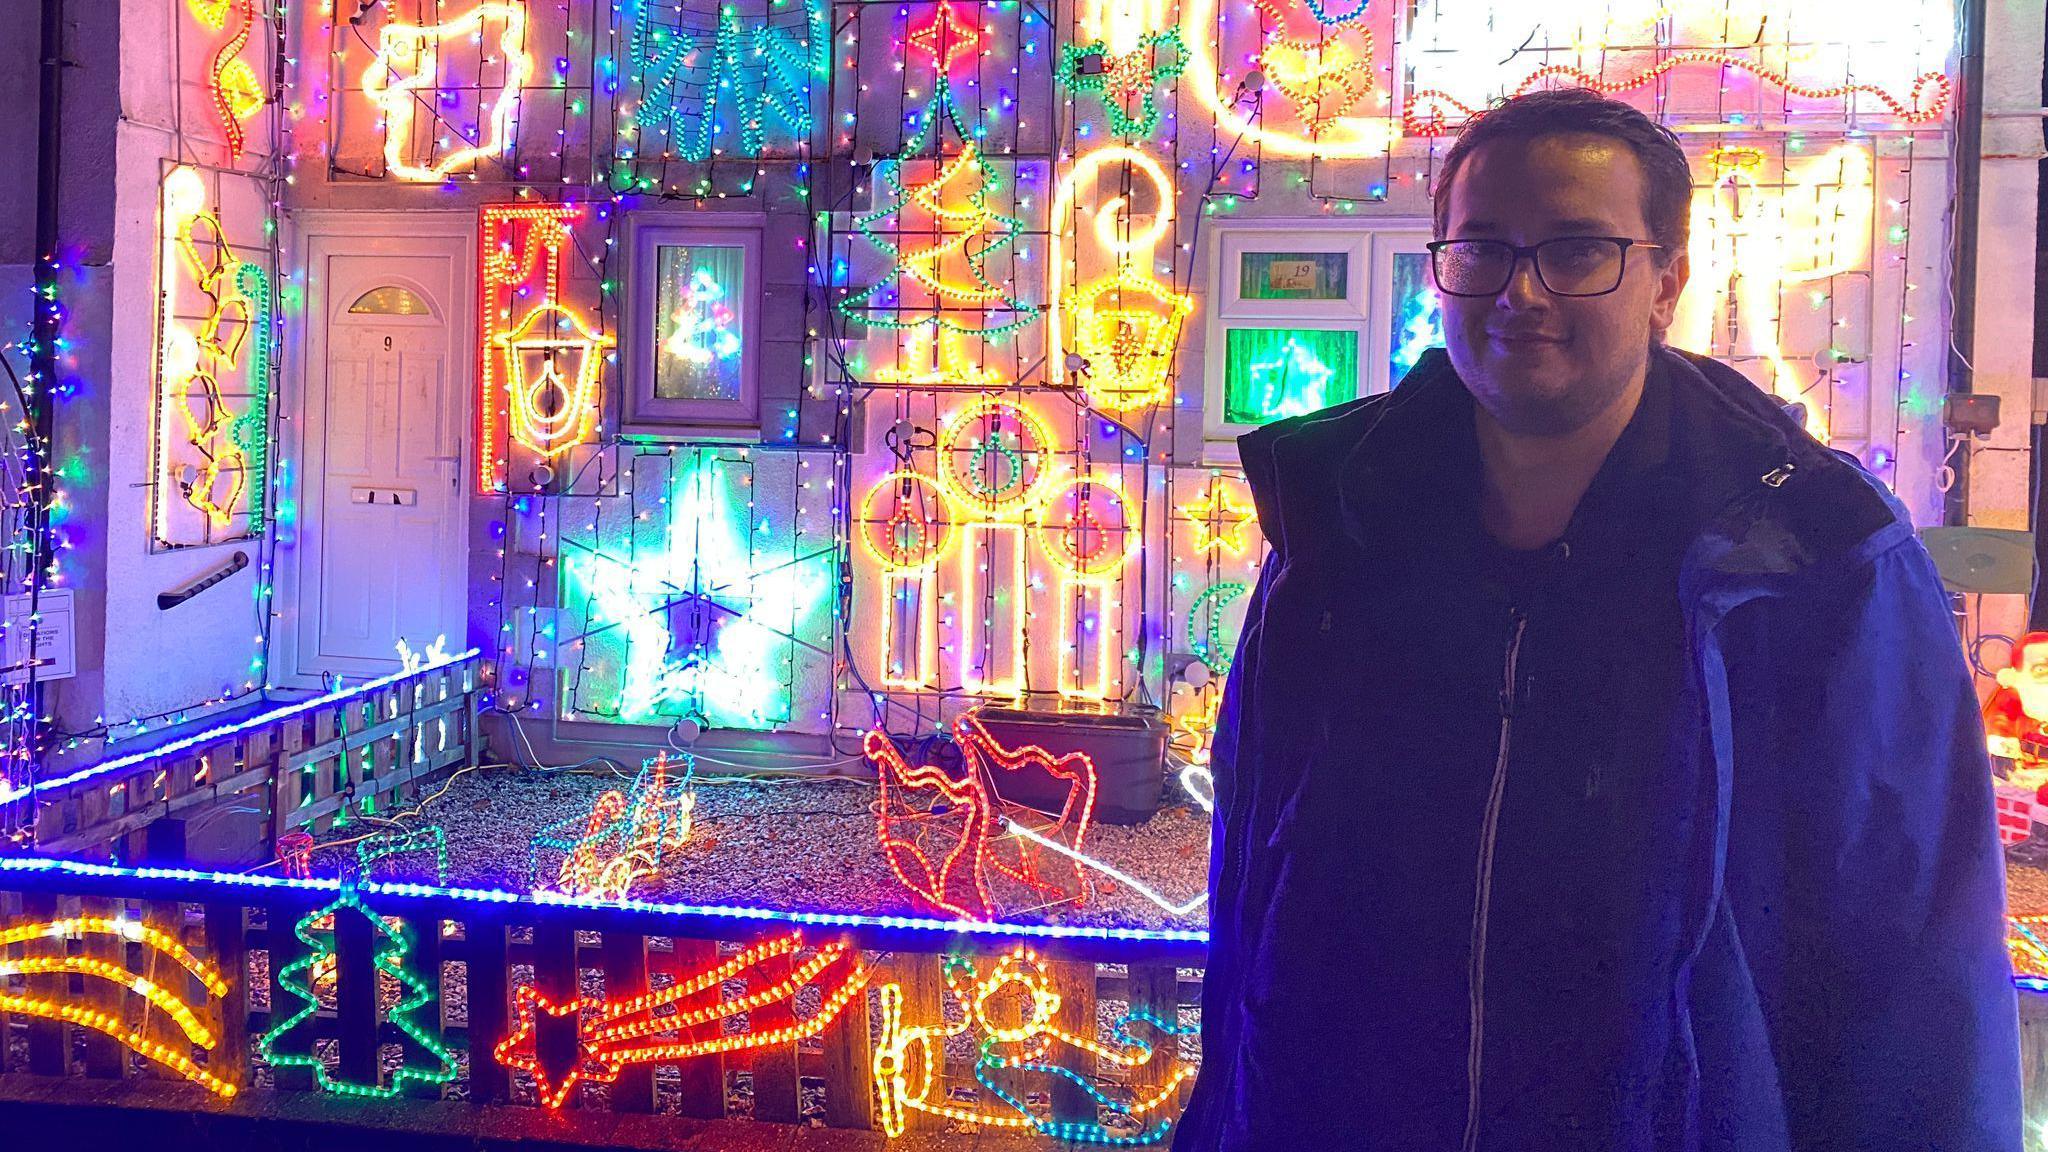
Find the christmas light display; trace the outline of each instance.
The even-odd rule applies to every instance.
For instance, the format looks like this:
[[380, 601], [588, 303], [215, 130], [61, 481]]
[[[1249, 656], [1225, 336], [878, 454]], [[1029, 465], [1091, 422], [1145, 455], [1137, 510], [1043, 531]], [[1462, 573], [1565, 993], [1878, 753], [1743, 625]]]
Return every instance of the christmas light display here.
[[[1384, 116], [1318, 115], [1312, 106], [1307, 113], [1309, 131], [1301, 135], [1273, 125], [1257, 113], [1248, 114], [1239, 93], [1222, 91], [1214, 41], [1217, 26], [1217, 0], [1187, 0], [1182, 13], [1183, 38], [1190, 53], [1186, 75], [1195, 98], [1213, 115], [1219, 128], [1236, 134], [1244, 146], [1257, 145], [1275, 156], [1331, 159], [1358, 159], [1384, 156], [1398, 134], [1397, 126]], [[1370, 73], [1369, 55], [1362, 59], [1321, 47], [1311, 50], [1305, 41], [1291, 40], [1271, 47], [1291, 88], [1320, 97], [1328, 87], [1352, 93]]]
[[1238, 496], [1244, 483], [1227, 478], [1222, 473], [1213, 473], [1199, 499], [1179, 506], [1180, 515], [1196, 529], [1192, 549], [1196, 552], [1220, 552], [1233, 556], [1244, 556], [1249, 544], [1249, 528], [1257, 512], [1248, 498]]
[[[1945, 75], [1931, 72], [1915, 79], [1909, 93], [1902, 99], [1874, 85], [1852, 84], [1812, 87], [1794, 83], [1786, 74], [1724, 52], [1680, 52], [1665, 57], [1656, 64], [1618, 80], [1607, 80], [1572, 65], [1554, 65], [1537, 70], [1513, 90], [1512, 95], [1520, 95], [1545, 87], [1581, 87], [1607, 94], [1623, 94], [1649, 85], [1676, 69], [1690, 65], [1742, 71], [1791, 95], [1811, 100], [1826, 100], [1861, 94], [1874, 98], [1900, 120], [1911, 125], [1934, 121], [1946, 114], [1953, 88]], [[1408, 132], [1419, 137], [1441, 134], [1451, 126], [1477, 115], [1480, 110], [1440, 91], [1424, 89], [1411, 94], [1403, 114]]]
[[938, 577], [940, 560], [947, 554], [955, 535], [954, 516], [947, 496], [935, 480], [916, 472], [898, 471], [881, 478], [862, 501], [860, 538], [868, 554], [878, 561], [887, 589], [879, 661], [885, 686], [920, 690], [935, 686], [938, 674]]
[[952, 72], [956, 59], [970, 57], [980, 54], [982, 33], [977, 25], [960, 19], [950, 0], [940, 0], [931, 17], [909, 33], [906, 41], [932, 59], [942, 79]]
[[439, 825], [427, 825], [417, 829], [374, 834], [358, 842], [356, 848], [359, 876], [365, 879], [370, 878], [376, 865], [391, 858], [420, 853], [431, 853], [434, 864], [434, 884], [445, 884], [448, 871], [448, 849], [444, 830]]
[[1314, 0], [1308, 6], [1319, 24], [1311, 36], [1286, 35], [1289, 13], [1271, 0], [1255, 0], [1267, 30], [1258, 58], [1268, 83], [1300, 109], [1308, 111], [1312, 123], [1344, 116], [1375, 90], [1374, 38], [1370, 32], [1346, 28], [1363, 18], [1367, 4], [1362, 2], [1350, 13], [1337, 17]]
[[600, 795], [586, 816], [549, 825], [536, 834], [529, 855], [529, 875], [536, 891], [542, 887], [548, 870], [539, 862], [549, 850], [565, 852], [548, 885], [556, 892], [611, 901], [625, 900], [640, 880], [660, 877], [665, 854], [681, 848], [689, 839], [696, 797], [690, 786], [695, 759], [686, 755], [682, 779], [670, 778], [666, 752], [645, 764], [627, 791], [610, 790]]
[[1107, 42], [1063, 45], [1059, 75], [1077, 91], [1101, 96], [1112, 133], [1122, 136], [1149, 136], [1157, 129], [1161, 114], [1156, 95], [1161, 84], [1170, 86], [1184, 69], [1186, 52], [1177, 30], [1170, 29], [1140, 38], [1127, 50], [1112, 52]]
[[[583, 218], [579, 205], [549, 204], [541, 205], [486, 205], [482, 210], [480, 229], [481, 261], [479, 412], [479, 491], [492, 492], [504, 487], [508, 422], [515, 440], [552, 457], [593, 435], [597, 418], [598, 347], [610, 347], [610, 338], [590, 337], [587, 323], [559, 303], [572, 226]], [[527, 331], [538, 364], [508, 362], [513, 332]], [[547, 315], [558, 318], [583, 340], [566, 342], [550, 331], [533, 332], [536, 322]], [[553, 359], [557, 353], [574, 362], [566, 376]], [[556, 406], [550, 411], [535, 406], [542, 401]]]
[[1120, 660], [1121, 614], [1114, 578], [1138, 549], [1138, 531], [1127, 499], [1113, 474], [1074, 476], [1055, 486], [1036, 511], [1036, 536], [1044, 553], [1062, 573], [1056, 592], [1060, 607], [1057, 689], [1063, 697], [1099, 701], [1113, 697], [1118, 680], [1111, 669]]
[[1147, 37], [1170, 28], [1168, 0], [1083, 0], [1079, 7], [1079, 40], [1100, 42], [1110, 55], [1120, 56], [1132, 53]]
[[1708, 154], [1702, 167], [1710, 182], [1694, 194], [1689, 256], [1693, 274], [1667, 337], [1680, 347], [1763, 361], [1770, 374], [1760, 383], [1784, 400], [1805, 404], [1809, 432], [1826, 441], [1831, 432], [1828, 411], [1809, 394], [1836, 366], [1862, 358], [1840, 344], [1863, 336], [1834, 324], [1819, 335], [1822, 355], [1789, 356], [1784, 346], [1787, 324], [1780, 310], [1789, 288], [1868, 270], [1875, 201], [1871, 153], [1864, 145], [1846, 144], [1787, 168], [1782, 183], [1770, 187], [1761, 151], [1747, 147], [1719, 148]]
[[616, 344], [614, 338], [593, 332], [577, 312], [550, 301], [528, 311], [515, 327], [492, 338], [493, 350], [486, 354], [504, 365], [511, 436], [547, 460], [595, 437], [599, 404], [599, 382], [604, 353]]
[[669, 335], [661, 344], [668, 355], [698, 366], [738, 356], [741, 341], [736, 328], [736, 315], [726, 302], [726, 291], [705, 268], [695, 271], [683, 292], [679, 309], [668, 316]]
[[1034, 907], [1082, 900], [1087, 894], [1086, 877], [1070, 860], [1064, 869], [1044, 869], [1035, 841], [997, 838], [999, 790], [996, 773], [1032, 769], [1068, 783], [1062, 810], [1038, 831], [1080, 852], [1093, 816], [1097, 779], [1093, 759], [1079, 751], [1057, 755], [1038, 745], [1012, 749], [997, 741], [971, 711], [954, 719], [954, 736], [964, 761], [960, 777], [932, 764], [911, 766], [886, 734], [872, 730], [864, 737], [863, 752], [878, 772], [881, 794], [877, 807], [877, 838], [885, 858], [899, 881], [920, 903], [968, 920], [991, 916], [1013, 886]]
[[251, 65], [242, 56], [259, 21], [254, 0], [187, 0], [187, 9], [201, 26], [213, 32], [226, 31], [230, 14], [235, 18], [234, 28], [210, 60], [208, 89], [226, 142], [230, 164], [239, 159], [246, 149], [246, 131], [243, 124], [268, 104], [269, 98]]
[[789, 676], [811, 620], [824, 610], [831, 585], [828, 549], [796, 554], [793, 545], [767, 541], [751, 513], [749, 464], [741, 456], [706, 452], [681, 469], [668, 486], [655, 546], [635, 548], [635, 537], [570, 545], [563, 563], [565, 602], [583, 606], [589, 624], [578, 639], [587, 659], [617, 670], [615, 693], [570, 699], [567, 706], [633, 724], [696, 713], [717, 726], [762, 729], [787, 721], [791, 710]]
[[1234, 659], [1233, 643], [1224, 636], [1226, 612], [1229, 605], [1249, 593], [1250, 586], [1240, 581], [1220, 581], [1204, 588], [1196, 598], [1188, 616], [1188, 641], [1191, 651], [1216, 675], [1227, 675]]
[[[943, 972], [954, 1009], [929, 1022], [911, 1023], [904, 1019], [905, 995], [900, 984], [886, 983], [877, 988], [882, 1027], [871, 1062], [879, 1101], [878, 1124], [889, 1137], [903, 1136], [909, 1111], [994, 1129], [1027, 1129], [1060, 1141], [1114, 1145], [1145, 1145], [1165, 1140], [1172, 1118], [1149, 1119], [1178, 1098], [1178, 1089], [1196, 1070], [1175, 1058], [1176, 1039], [1193, 1031], [1138, 1009], [1119, 1019], [1110, 1044], [1095, 1039], [1092, 1021], [1085, 1035], [1062, 1028], [1057, 1022], [1064, 998], [1036, 953], [1019, 947], [982, 971], [971, 958], [948, 956]], [[1100, 1108], [1140, 1122], [1138, 1133], [1122, 1136], [1098, 1122], [1063, 1123], [1045, 1119], [1025, 1105], [1026, 1084], [1033, 1074], [1055, 1077], [1081, 1088]], [[941, 1081], [946, 1043], [964, 1036], [975, 1046], [974, 1075], [986, 1098], [973, 1104], [956, 1102]], [[1113, 1100], [1093, 1086], [1096, 1068], [1128, 1071], [1150, 1066], [1166, 1072], [1157, 1083], [1126, 1101]], [[1148, 1042], [1132, 1034], [1140, 1024], [1159, 1036]]]
[[1005, 820], [1003, 826], [1005, 831], [1048, 851], [1073, 860], [1076, 864], [1109, 877], [1118, 884], [1138, 893], [1172, 916], [1187, 916], [1207, 903], [1207, 892], [1201, 892], [1185, 900], [1176, 902], [1165, 896], [1145, 882], [1105, 861], [1070, 848], [1057, 840], [1043, 835], [1014, 821]]
[[[629, 1063], [679, 1063], [699, 1056], [776, 1047], [818, 1034], [863, 995], [869, 976], [860, 952], [844, 942], [822, 943], [807, 959], [797, 956], [807, 945], [800, 931], [763, 940], [702, 971], [677, 974], [675, 984], [619, 1001], [589, 996], [558, 1003], [527, 983], [514, 993], [514, 1029], [492, 1049], [500, 1064], [533, 1076], [541, 1105], [558, 1110], [580, 1083], [610, 1084]], [[540, 1055], [537, 1033], [542, 1015], [575, 1023], [577, 1042], [575, 1063], [560, 1072], [548, 1068]], [[806, 989], [821, 993], [817, 1007], [788, 1025], [764, 1030], [727, 1031], [724, 1025], [763, 1009], [787, 1004], [793, 1010]], [[725, 1000], [721, 987], [736, 980], [749, 986], [745, 995]]]
[[[959, 125], [948, 89], [942, 85], [922, 128], [907, 141], [899, 158], [876, 165], [876, 178], [894, 197], [854, 221], [863, 236], [893, 261], [890, 270], [870, 286], [850, 294], [837, 305], [843, 314], [872, 326], [893, 329], [928, 328], [998, 340], [1036, 319], [1041, 310], [1014, 297], [1011, 287], [997, 284], [985, 267], [990, 256], [1013, 242], [1024, 223], [994, 210], [988, 201], [1001, 188], [995, 169], [983, 159], [973, 134]], [[941, 148], [945, 126], [962, 142], [959, 152], [920, 162], [928, 134]], [[932, 179], [913, 186], [905, 183], [904, 167], [926, 162], [937, 164]], [[903, 302], [898, 282], [906, 279], [932, 302], [926, 307]], [[929, 247], [909, 247], [890, 236], [934, 236]], [[921, 234], [904, 215], [925, 217], [930, 222]], [[965, 267], [966, 280], [948, 276], [948, 265]], [[886, 232], [880, 225], [893, 216], [899, 223]]]
[[296, 829], [279, 835], [274, 846], [274, 858], [284, 876], [296, 879], [306, 879], [311, 875], [310, 864], [315, 841], [312, 835], [302, 829]]
[[[224, 997], [231, 991], [227, 980], [215, 965], [199, 958], [170, 933], [128, 918], [87, 916], [12, 925], [0, 930], [0, 949], [41, 941], [50, 942], [60, 954], [9, 959], [0, 953], [0, 988], [14, 976], [59, 975], [68, 989], [71, 976], [106, 981], [141, 996], [151, 1010], [164, 1012], [193, 1046], [211, 1051], [220, 1039], [216, 1026], [201, 1020], [182, 987], [168, 987], [117, 962], [93, 957], [62, 955], [65, 943], [89, 936], [108, 936], [144, 947], [151, 961], [164, 959], [198, 981], [212, 997]], [[122, 1014], [30, 994], [16, 995], [0, 990], [0, 1012], [69, 1023], [101, 1033], [128, 1049], [227, 1099], [236, 1095], [239, 1089], [198, 1065], [188, 1052], [149, 1038], [141, 1029], [128, 1026]]]
[[[388, 174], [404, 180], [437, 181], [474, 166], [477, 162], [509, 150], [522, 91], [532, 77], [535, 63], [526, 48], [527, 18], [524, 2], [499, 3], [485, 2], [454, 19], [433, 25], [386, 23], [380, 31], [378, 54], [362, 76], [362, 88], [383, 116], [385, 166]], [[497, 94], [474, 141], [435, 156], [440, 130], [441, 55], [449, 43], [482, 43], [490, 23], [496, 22], [495, 57], [487, 55], [478, 63], [480, 75], [493, 63], [498, 68]], [[416, 115], [422, 107], [436, 113], [428, 126], [426, 147], [415, 139]], [[473, 83], [480, 90], [487, 86], [481, 79]]]
[[[210, 543], [261, 530], [269, 432], [268, 403], [272, 300], [269, 274], [260, 266], [238, 258], [220, 217], [211, 209], [206, 179], [195, 168], [180, 166], [168, 170], [162, 184], [158, 377], [154, 531], [163, 543]], [[203, 518], [200, 531], [185, 530], [168, 494], [175, 493]], [[240, 533], [229, 527], [239, 516], [247, 527]]]
[[728, 152], [719, 141], [736, 135], [739, 155], [756, 158], [767, 152], [772, 135], [794, 144], [807, 140], [812, 130], [812, 85], [828, 75], [830, 34], [825, 3], [804, 0], [802, 25], [790, 27], [744, 17], [735, 3], [718, 4], [716, 29], [708, 46], [679, 24], [664, 24], [658, 17], [677, 15], [678, 6], [650, 0], [631, 0], [620, 19], [631, 22], [630, 60], [642, 86], [640, 100], [630, 113], [639, 128], [663, 131], [673, 140], [676, 156], [697, 163]]
[[[299, 919], [293, 931], [308, 951], [279, 971], [274, 978], [278, 987], [301, 1002], [301, 1006], [258, 1038], [258, 1048], [265, 1060], [277, 1068], [299, 1067], [310, 1071], [321, 1090], [344, 1096], [389, 1099], [400, 1095], [409, 1083], [441, 1085], [456, 1077], [456, 1058], [415, 1016], [435, 1001], [435, 989], [406, 963], [412, 951], [410, 932], [403, 922], [374, 913], [364, 905], [357, 889], [344, 886], [337, 900]], [[302, 1052], [278, 1051], [277, 1041], [296, 1030], [312, 1027], [313, 1018], [323, 1005], [315, 987], [319, 967], [336, 964], [334, 937], [320, 933], [319, 926], [344, 916], [360, 917], [377, 939], [372, 965], [377, 972], [396, 981], [400, 991], [397, 1002], [384, 1011], [384, 1019], [410, 1042], [386, 1083], [381, 1068], [378, 1082], [365, 1083], [334, 1076], [310, 1046]], [[424, 1053], [428, 1064], [413, 1062], [417, 1053]]]
[[[839, 930], [861, 929], [919, 941], [915, 947], [939, 946], [964, 934], [1004, 941], [1023, 940], [1113, 942], [1128, 941], [1195, 961], [1208, 938], [1205, 930], [1136, 928], [1078, 923], [1029, 923], [903, 915], [873, 915], [845, 910], [797, 909], [642, 900], [610, 902], [543, 891], [532, 892], [501, 888], [451, 887], [404, 882], [363, 881], [358, 887], [364, 896], [449, 908], [450, 919], [495, 910], [526, 911], [558, 907], [611, 911], [622, 908], [647, 915], [720, 920], [728, 932], [766, 924]], [[336, 878], [295, 879], [256, 873], [234, 873], [185, 868], [127, 867], [35, 856], [0, 857], [0, 873], [15, 890], [63, 891], [82, 882], [91, 885], [133, 882], [195, 902], [255, 896], [271, 892], [338, 894], [343, 884]]]
[[1172, 235], [1174, 186], [1164, 168], [1149, 154], [1125, 145], [1097, 149], [1080, 158], [1056, 193], [1052, 214], [1056, 226], [1064, 228], [1080, 188], [1100, 184], [1105, 167], [1116, 164], [1143, 175], [1151, 187], [1155, 205], [1150, 223], [1141, 228], [1118, 228], [1118, 215], [1128, 207], [1122, 196], [1101, 204], [1093, 220], [1096, 247], [1114, 261], [1116, 270], [1069, 295], [1062, 295], [1066, 259], [1055, 259], [1048, 278], [1055, 307], [1049, 311], [1050, 373], [1055, 384], [1062, 379], [1068, 342], [1063, 313], [1072, 313], [1072, 349], [1088, 363], [1085, 385], [1091, 404], [1116, 413], [1170, 400], [1170, 374], [1183, 320], [1193, 312], [1194, 300], [1159, 283], [1146, 271], [1157, 245]]
[[1055, 439], [1046, 423], [1026, 405], [986, 396], [958, 410], [941, 429], [936, 443], [939, 456], [938, 482], [962, 516], [959, 558], [961, 610], [969, 615], [961, 623], [961, 684], [968, 693], [1015, 697], [1024, 688], [1027, 614], [1026, 518], [1054, 477], [1051, 462]]

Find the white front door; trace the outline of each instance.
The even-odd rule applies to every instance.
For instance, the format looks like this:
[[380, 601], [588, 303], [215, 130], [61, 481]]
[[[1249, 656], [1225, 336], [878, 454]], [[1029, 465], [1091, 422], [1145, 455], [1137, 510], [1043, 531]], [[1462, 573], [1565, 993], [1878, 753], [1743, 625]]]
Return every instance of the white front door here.
[[318, 238], [310, 251], [325, 327], [310, 343], [304, 435], [306, 468], [300, 529], [298, 672], [380, 673], [395, 664], [401, 637], [418, 650], [444, 635], [453, 651], [463, 647], [466, 566], [462, 458], [464, 370], [456, 352], [457, 257], [451, 253], [354, 255], [344, 239]]

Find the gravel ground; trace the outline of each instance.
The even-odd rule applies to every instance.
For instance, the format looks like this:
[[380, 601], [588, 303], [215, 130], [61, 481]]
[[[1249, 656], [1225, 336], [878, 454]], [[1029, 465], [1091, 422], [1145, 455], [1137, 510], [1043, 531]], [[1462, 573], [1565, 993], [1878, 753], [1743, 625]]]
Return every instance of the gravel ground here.
[[2008, 857], [2007, 872], [2007, 895], [2008, 910], [2014, 915], [2035, 915], [2048, 913], [2048, 869], [2038, 864], [2021, 863]]
[[[635, 896], [685, 902], [881, 914], [924, 913], [894, 877], [877, 846], [874, 811], [878, 788], [861, 781], [807, 778], [784, 782], [726, 782], [699, 778], [691, 840], [665, 857], [663, 876], [642, 881]], [[450, 883], [527, 888], [528, 845], [539, 828], [587, 813], [599, 794], [627, 783], [613, 776], [496, 769], [461, 774], [410, 823], [439, 823], [448, 838]], [[1174, 805], [1138, 826], [1093, 825], [1084, 848], [1089, 854], [1137, 878], [1173, 902], [1184, 902], [1202, 891], [1207, 881], [1209, 820], [1200, 810]], [[1104, 926], [1201, 928], [1207, 924], [1204, 908], [1177, 917], [1126, 885], [1094, 872], [1094, 890], [1087, 902], [1037, 910], [1019, 909], [1005, 919]], [[315, 874], [334, 874], [350, 849], [315, 851]], [[416, 874], [425, 856], [391, 857], [386, 875]], [[371, 827], [361, 821], [323, 836], [329, 843], [362, 835]]]

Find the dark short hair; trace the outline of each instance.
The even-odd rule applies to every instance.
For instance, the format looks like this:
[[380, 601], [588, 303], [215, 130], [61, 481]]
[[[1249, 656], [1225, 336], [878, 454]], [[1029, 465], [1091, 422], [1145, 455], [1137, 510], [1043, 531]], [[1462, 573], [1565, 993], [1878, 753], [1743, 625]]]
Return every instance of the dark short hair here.
[[1666, 261], [1686, 251], [1693, 176], [1677, 136], [1630, 105], [1581, 87], [1532, 91], [1497, 103], [1470, 121], [1450, 150], [1433, 187], [1434, 225], [1439, 238], [1445, 234], [1449, 215], [1449, 197], [1454, 178], [1472, 152], [1483, 145], [1504, 139], [1527, 140], [1567, 133], [1589, 133], [1613, 137], [1628, 145], [1644, 174], [1643, 215], [1654, 241], [1666, 249], [1659, 255]]

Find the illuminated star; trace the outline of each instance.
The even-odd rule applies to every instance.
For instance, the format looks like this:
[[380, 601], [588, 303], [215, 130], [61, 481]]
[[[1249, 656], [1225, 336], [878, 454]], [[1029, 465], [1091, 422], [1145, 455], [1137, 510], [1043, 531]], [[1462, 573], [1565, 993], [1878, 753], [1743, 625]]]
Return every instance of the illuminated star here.
[[1255, 510], [1251, 505], [1238, 502], [1228, 481], [1221, 477], [1214, 477], [1201, 499], [1182, 506], [1180, 510], [1196, 527], [1195, 552], [1222, 550], [1234, 555], [1241, 554], [1247, 548], [1246, 527], [1252, 520]]
[[1281, 348], [1278, 357], [1251, 365], [1250, 376], [1253, 388], [1264, 400], [1262, 411], [1276, 417], [1287, 417], [1304, 414], [1324, 406], [1324, 390], [1336, 373], [1298, 341], [1290, 337]]
[[978, 26], [960, 21], [953, 10], [950, 0], [942, 0], [932, 19], [909, 34], [908, 42], [933, 58], [942, 77], [949, 74], [954, 61], [961, 55], [978, 54], [981, 35]]
[[[532, 985], [520, 985], [514, 997], [515, 1016], [512, 1031], [494, 1048], [494, 1055], [503, 1066], [531, 1073], [539, 1100], [549, 1110], [558, 1109], [576, 1085], [586, 1079], [585, 1067], [595, 1066], [588, 1078], [593, 1083], [609, 1084], [616, 1081], [624, 1062], [608, 1056], [598, 1048], [596, 1024], [602, 1020], [602, 1014], [587, 1021], [582, 1016], [587, 1005], [579, 997], [557, 1005]], [[559, 1083], [553, 1083], [539, 1055], [537, 1033], [540, 1014], [575, 1022], [578, 1034], [577, 1061]]]

